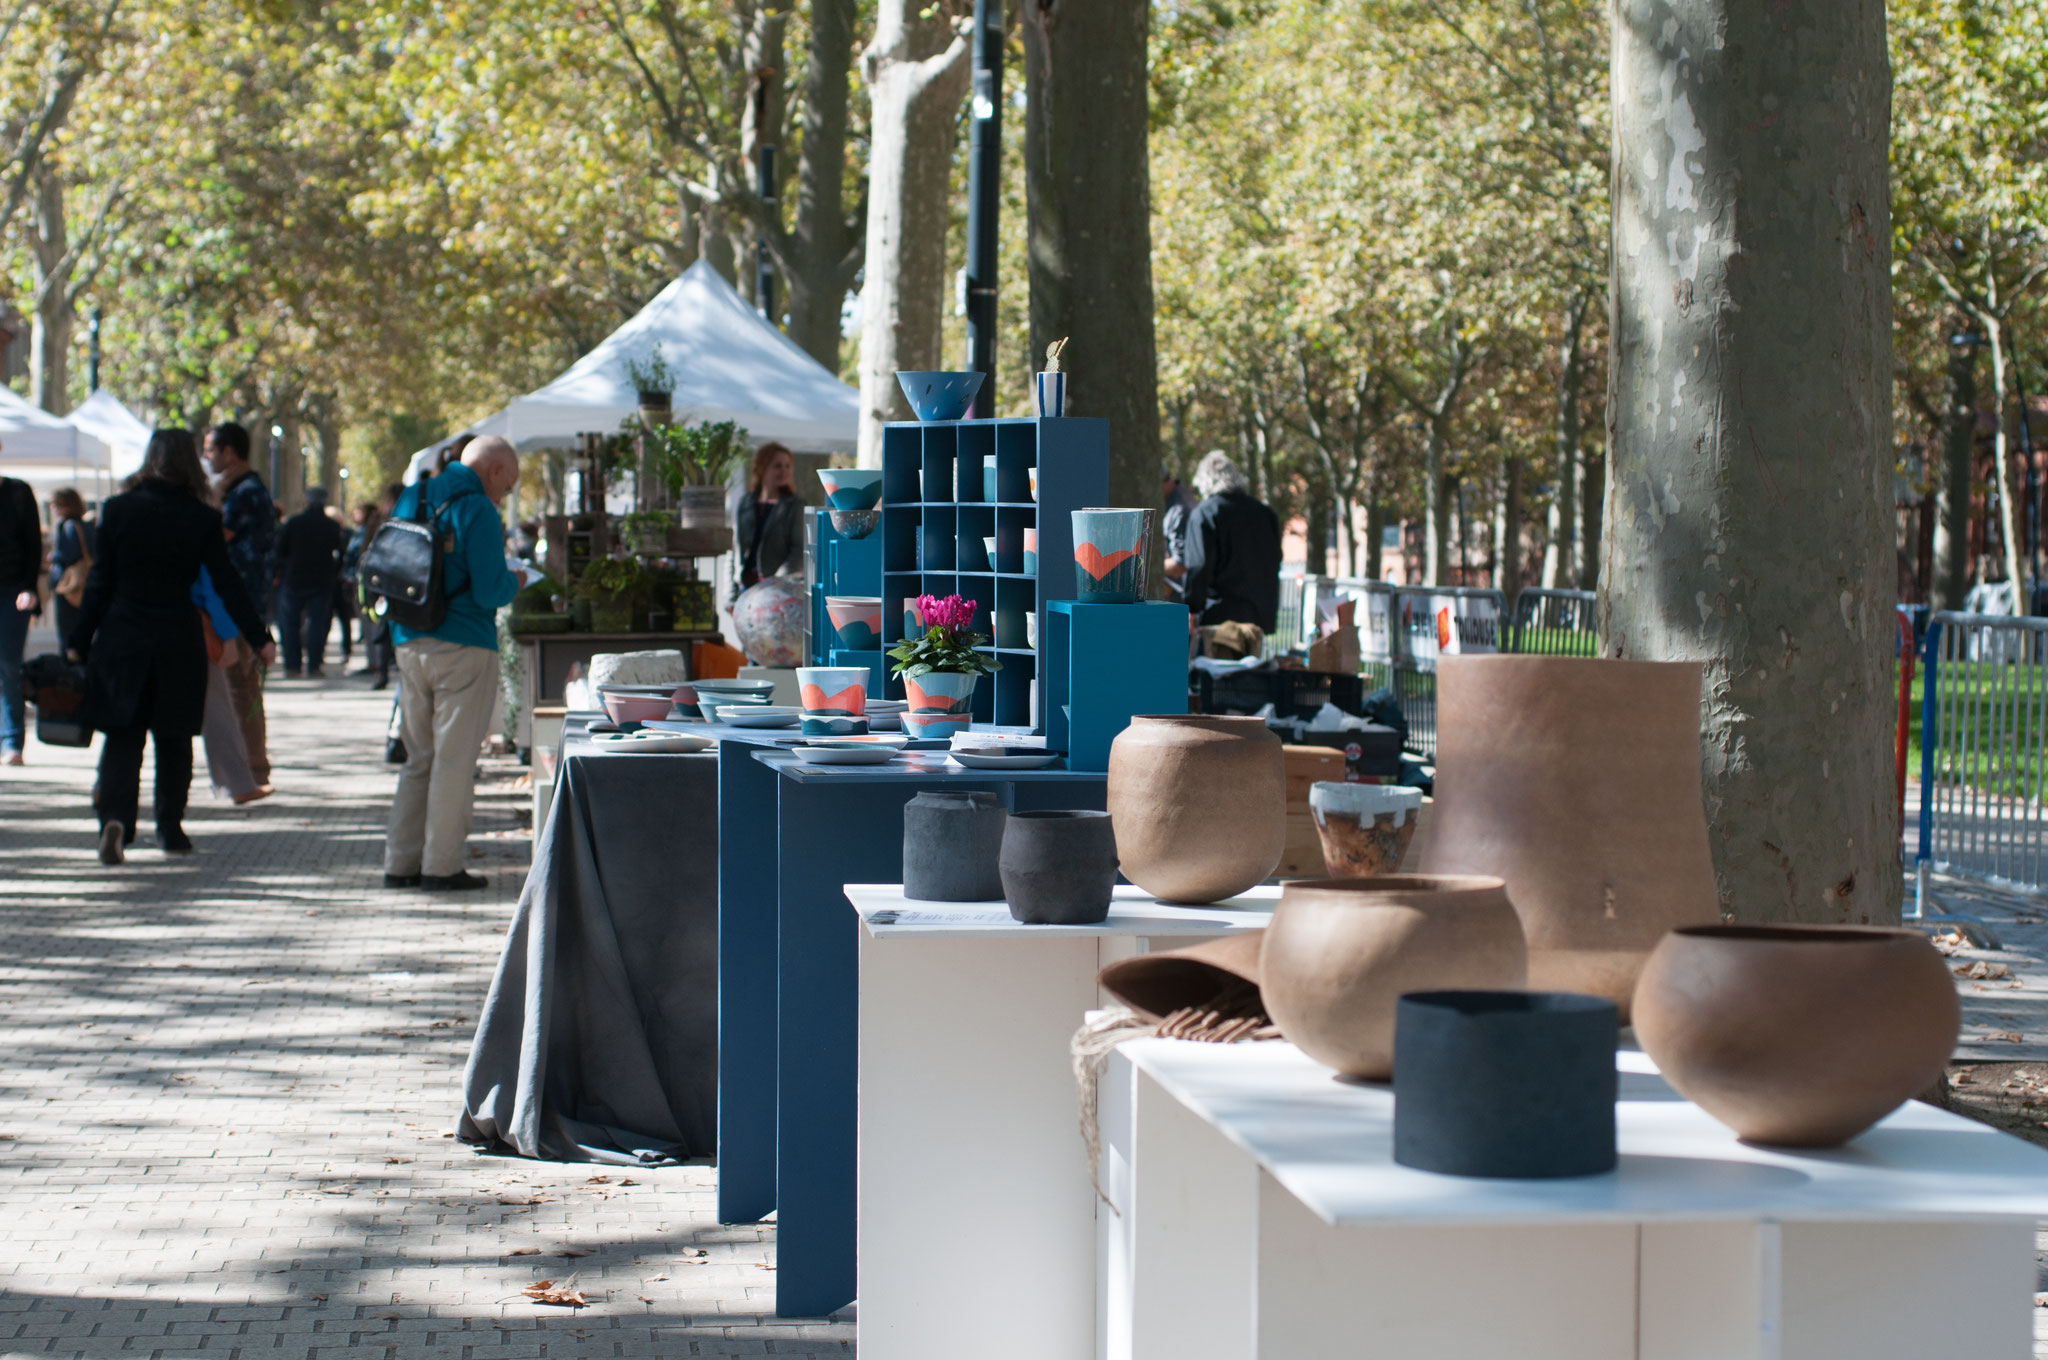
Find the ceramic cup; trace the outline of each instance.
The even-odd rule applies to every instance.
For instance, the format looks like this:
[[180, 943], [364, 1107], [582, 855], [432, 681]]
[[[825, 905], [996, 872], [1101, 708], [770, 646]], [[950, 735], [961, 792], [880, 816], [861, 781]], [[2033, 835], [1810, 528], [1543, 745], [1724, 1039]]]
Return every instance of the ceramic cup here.
[[846, 650], [871, 651], [881, 648], [881, 597], [840, 597], [828, 596], [825, 601], [828, 617], [835, 631], [839, 647]]
[[1311, 785], [1309, 802], [1321, 842], [1329, 875], [1350, 878], [1395, 873], [1414, 836], [1422, 803], [1421, 789], [1403, 786], [1346, 782], [1318, 782]]
[[1028, 483], [1030, 499], [1035, 503], [1038, 499], [1038, 470], [1034, 467], [1028, 470]]
[[870, 674], [866, 667], [798, 667], [797, 672], [802, 702], [801, 733], [806, 736], [850, 736], [868, 734], [868, 725], [865, 715], [866, 687]]
[[1023, 543], [1021, 571], [1027, 575], [1036, 575], [1038, 568], [1038, 535], [1036, 527], [1023, 529]]
[[987, 569], [992, 572], [1000, 570], [998, 563], [997, 537], [992, 535], [984, 536], [981, 540], [986, 554], [987, 564]]
[[1098, 923], [1107, 918], [1117, 873], [1116, 845], [1109, 815], [1098, 811], [1030, 811], [1012, 815], [1006, 823], [998, 870], [1012, 916], [1021, 923], [1074, 925]]
[[1026, 647], [1035, 651], [1038, 645], [1038, 615], [1036, 610], [1025, 612], [1024, 621]]
[[993, 503], [998, 499], [997, 492], [997, 469], [994, 461], [991, 459], [983, 463], [982, 473], [983, 485], [983, 500]]
[[1072, 511], [1077, 603], [1138, 603], [1146, 597], [1146, 550], [1154, 511], [1149, 509], [1095, 507]]

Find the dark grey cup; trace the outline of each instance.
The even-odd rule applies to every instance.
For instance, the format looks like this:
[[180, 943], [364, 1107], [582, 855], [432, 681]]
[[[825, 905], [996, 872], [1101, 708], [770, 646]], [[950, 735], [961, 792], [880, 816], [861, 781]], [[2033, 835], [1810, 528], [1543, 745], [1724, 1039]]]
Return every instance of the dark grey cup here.
[[1097, 811], [1032, 811], [1012, 814], [1005, 831], [999, 863], [1003, 892], [1014, 918], [1025, 924], [1091, 925], [1106, 920], [1117, 875], [1116, 847], [1109, 813]]
[[918, 793], [904, 808], [903, 888], [907, 899], [930, 901], [994, 901], [1003, 897], [1003, 884], [998, 868], [1008, 816], [995, 793], [971, 791], [926, 791]]
[[1416, 1169], [1473, 1177], [1548, 1178], [1593, 1175], [1613, 1170], [1617, 1163], [1616, 1129], [1618, 1013], [1613, 1002], [1579, 994], [1499, 991], [1440, 991], [1404, 994], [1397, 1002], [1393, 1082], [1395, 1097], [1394, 1160]]

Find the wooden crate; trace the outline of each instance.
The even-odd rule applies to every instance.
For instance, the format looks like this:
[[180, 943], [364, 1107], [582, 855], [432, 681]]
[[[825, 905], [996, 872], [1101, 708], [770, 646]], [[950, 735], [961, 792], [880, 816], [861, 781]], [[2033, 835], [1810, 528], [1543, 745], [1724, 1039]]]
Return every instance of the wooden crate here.
[[1311, 813], [1305, 810], [1299, 813], [1290, 812], [1286, 818], [1286, 840], [1281, 861], [1274, 874], [1280, 878], [1304, 878], [1325, 877], [1327, 873], [1318, 833]]
[[1289, 814], [1307, 813], [1310, 787], [1315, 782], [1340, 782], [1345, 779], [1346, 765], [1344, 752], [1338, 748], [1290, 744], [1284, 746], [1286, 801]]

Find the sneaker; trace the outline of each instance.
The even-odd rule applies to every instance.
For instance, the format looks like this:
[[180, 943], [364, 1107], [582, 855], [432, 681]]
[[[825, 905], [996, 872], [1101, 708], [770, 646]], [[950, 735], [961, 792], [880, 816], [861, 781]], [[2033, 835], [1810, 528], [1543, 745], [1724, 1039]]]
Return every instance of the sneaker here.
[[189, 836], [178, 828], [167, 829], [159, 828], [157, 838], [159, 848], [166, 853], [181, 854], [193, 853], [195, 847]]
[[24, 762], [23, 752], [18, 748], [9, 747], [0, 750], [0, 765], [13, 766], [22, 766]]
[[485, 878], [459, 870], [456, 874], [444, 876], [433, 876], [421, 875], [417, 885], [426, 891], [465, 891], [485, 888], [488, 882]]
[[98, 854], [103, 865], [121, 865], [124, 861], [125, 827], [117, 821], [109, 821], [102, 826], [98, 844]]
[[388, 889], [406, 889], [417, 888], [422, 885], [422, 875], [416, 873], [407, 875], [387, 873], [383, 874], [383, 886]]

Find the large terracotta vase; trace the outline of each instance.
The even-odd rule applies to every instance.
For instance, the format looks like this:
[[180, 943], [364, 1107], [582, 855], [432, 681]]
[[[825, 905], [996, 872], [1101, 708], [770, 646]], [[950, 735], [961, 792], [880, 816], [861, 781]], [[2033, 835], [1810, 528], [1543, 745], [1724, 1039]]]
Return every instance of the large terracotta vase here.
[[1264, 938], [1260, 961], [1260, 983], [1266, 1006], [1284, 1037], [1318, 1061], [1356, 1079], [1387, 1079], [1393, 1071], [1396, 1004], [1401, 994], [1422, 991], [1512, 989], [1524, 984], [1527, 957], [1520, 923], [1500, 878], [1474, 875], [1389, 875], [1363, 878], [1287, 882]]
[[1418, 865], [1424, 872], [1494, 874], [1503, 878], [1526, 932], [1531, 989], [1590, 993], [1616, 1002], [1626, 1023], [1636, 979], [1649, 952], [1669, 929], [1717, 921], [1719, 912], [1701, 794], [1700, 664], [1494, 655], [1441, 658], [1437, 670], [1437, 770], [1431, 824]]
[[1959, 1031], [1960, 1008], [1953, 980], [1937, 950], [1916, 930], [1862, 927], [1717, 925], [1682, 929], [1667, 936], [1650, 957], [1635, 992], [1634, 1021], [1636, 1037], [1671, 1085], [1750, 1142], [1830, 1148], [1857, 1136], [1942, 1075]]
[[1285, 775], [1282, 743], [1260, 718], [1205, 715], [1139, 715], [1112, 742], [1107, 771], [1107, 807], [1112, 816], [1121, 871], [1133, 883], [1163, 900], [1199, 904], [1216, 902], [1247, 890], [1273, 874], [1285, 849]]

